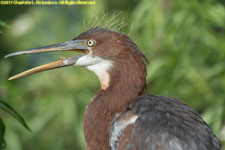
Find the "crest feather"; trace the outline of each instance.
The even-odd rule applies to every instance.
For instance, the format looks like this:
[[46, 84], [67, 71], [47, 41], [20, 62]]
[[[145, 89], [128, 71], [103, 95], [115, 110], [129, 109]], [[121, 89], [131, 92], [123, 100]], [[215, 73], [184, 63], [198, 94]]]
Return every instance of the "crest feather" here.
[[84, 23], [86, 30], [90, 29], [99, 28], [105, 28], [113, 31], [120, 32], [123, 30], [126, 25], [124, 20], [119, 17], [122, 13], [123, 12], [115, 12], [111, 15], [110, 15], [107, 13], [105, 13], [101, 15], [99, 15], [87, 22], [89, 23], [87, 25], [84, 21]]

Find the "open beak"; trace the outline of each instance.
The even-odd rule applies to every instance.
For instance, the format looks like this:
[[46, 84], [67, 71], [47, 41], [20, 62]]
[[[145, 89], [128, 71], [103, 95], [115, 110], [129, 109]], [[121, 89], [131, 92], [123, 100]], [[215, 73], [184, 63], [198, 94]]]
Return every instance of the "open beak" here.
[[[88, 54], [88, 48], [86, 45], [86, 41], [84, 40], [72, 40], [74, 41], [70, 41], [62, 43], [52, 45], [41, 47], [31, 49], [20, 51], [19, 51], [6, 55], [5, 58], [11, 57], [13, 56], [26, 54], [37, 53], [51, 52], [60, 51], [76, 51], [81, 52], [85, 54]], [[40, 66], [31, 69], [16, 75], [8, 79], [11, 80], [12, 80], [30, 75], [36, 73], [41, 72], [47, 70], [63, 67], [74, 65], [76, 62], [81, 56], [82, 55], [76, 55], [78, 56], [73, 56], [71, 57], [62, 59], [58, 61], [53, 62]]]

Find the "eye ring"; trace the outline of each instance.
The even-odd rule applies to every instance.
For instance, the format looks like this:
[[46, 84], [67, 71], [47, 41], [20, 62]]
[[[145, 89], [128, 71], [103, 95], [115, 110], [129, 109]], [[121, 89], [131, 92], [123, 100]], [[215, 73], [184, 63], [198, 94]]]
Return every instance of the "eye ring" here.
[[89, 47], [93, 47], [95, 43], [93, 40], [89, 40], [88, 39], [87, 44]]

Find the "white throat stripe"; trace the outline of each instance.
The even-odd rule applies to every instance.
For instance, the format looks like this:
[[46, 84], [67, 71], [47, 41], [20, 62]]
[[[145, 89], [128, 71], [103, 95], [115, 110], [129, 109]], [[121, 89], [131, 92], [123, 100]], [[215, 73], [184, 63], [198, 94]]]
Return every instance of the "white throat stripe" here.
[[108, 60], [100, 58], [100, 57], [88, 55], [86, 55], [84, 56], [79, 58], [76, 62], [75, 66], [81, 66], [85, 67], [96, 74], [98, 77], [101, 83], [101, 88], [105, 90], [108, 86], [110, 81], [109, 72], [112, 66], [112, 62]]

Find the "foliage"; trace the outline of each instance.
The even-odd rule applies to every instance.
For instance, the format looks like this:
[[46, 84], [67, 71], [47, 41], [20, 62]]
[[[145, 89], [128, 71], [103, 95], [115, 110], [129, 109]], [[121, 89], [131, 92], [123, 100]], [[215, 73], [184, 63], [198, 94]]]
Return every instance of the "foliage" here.
[[0, 150], [6, 149], [5, 148], [5, 142], [4, 138], [5, 128], [4, 122], [0, 119]]
[[[3, 110], [9, 114], [13, 117], [24, 126], [27, 130], [31, 131], [25, 121], [22, 116], [15, 111], [14, 108], [9, 105], [7, 101], [1, 94], [0, 92], [0, 110]], [[4, 139], [5, 127], [4, 123], [0, 117], [0, 150], [5, 149], [5, 141]], [[10, 27], [7, 24], [0, 20], [0, 26], [6, 27]], [[0, 32], [1, 34], [1, 30]]]
[[[9, 25], [4, 22], [0, 20], [0, 28], [1, 26], [4, 27], [9, 28]], [[2, 33], [1, 29], [0, 32], [1, 33]]]
[[[83, 21], [88, 22], [100, 14], [108, 13], [105, 19], [110, 19], [110, 15], [115, 11], [123, 11], [117, 18], [124, 20], [127, 25], [123, 31], [129, 34], [135, 42], [150, 60], [150, 64], [147, 64], [148, 73], [147, 80], [148, 89], [146, 90], [146, 94], [150, 93], [155, 94], [166, 95], [178, 98], [198, 111], [204, 119], [208, 123], [224, 145], [225, 139], [225, 100], [224, 96], [225, 90], [225, 8], [223, 4], [220, 0], [213, 1], [209, 0], [200, 1], [196, 0], [166, 0], [149, 0], [135, 1], [125, 0], [123, 1], [115, 0], [113, 1], [100, 1], [94, 6], [60, 8], [58, 7], [31, 7], [21, 13], [15, 12], [14, 17], [10, 18], [10, 29], [5, 29], [3, 34], [0, 35], [1, 48], [6, 50], [0, 52], [1, 58], [8, 53], [18, 50], [52, 44], [69, 40], [83, 31]], [[10, 141], [10, 145], [6, 145], [8, 149], [22, 150], [31, 149], [35, 150], [44, 149], [85, 149], [82, 127], [83, 113], [87, 104], [99, 87], [98, 79], [90, 72], [82, 68], [63, 68], [38, 74], [25, 78], [14, 81], [7, 81], [8, 77], [22, 71], [56, 59], [59, 55], [67, 57], [73, 55], [73, 51], [67, 53], [20, 56], [10, 59], [0, 59], [0, 66], [1, 70], [0, 80], [1, 86], [7, 91], [12, 104], [22, 113], [29, 122], [33, 133], [29, 134], [18, 127], [7, 115], [1, 116], [7, 126], [5, 141]], [[13, 8], [6, 11], [14, 12]]]
[[[31, 131], [30, 129], [21, 115], [17, 113], [14, 109], [15, 108], [13, 108], [8, 104], [6, 98], [5, 100], [1, 94], [0, 95], [0, 110], [3, 110], [9, 114], [14, 118], [22, 125], [28, 130]], [[4, 149], [5, 147], [4, 132], [5, 134], [5, 127], [4, 123], [0, 117], [0, 149]]]
[[9, 114], [13, 117], [19, 122], [20, 122], [20, 124], [24, 126], [27, 130], [31, 131], [30, 129], [21, 115], [16, 112], [13, 107], [9, 105], [5, 99], [1, 96], [1, 93], [0, 95], [0, 108]]
[[9, 28], [9, 25], [4, 22], [0, 20], [0, 26], [6, 27]]

